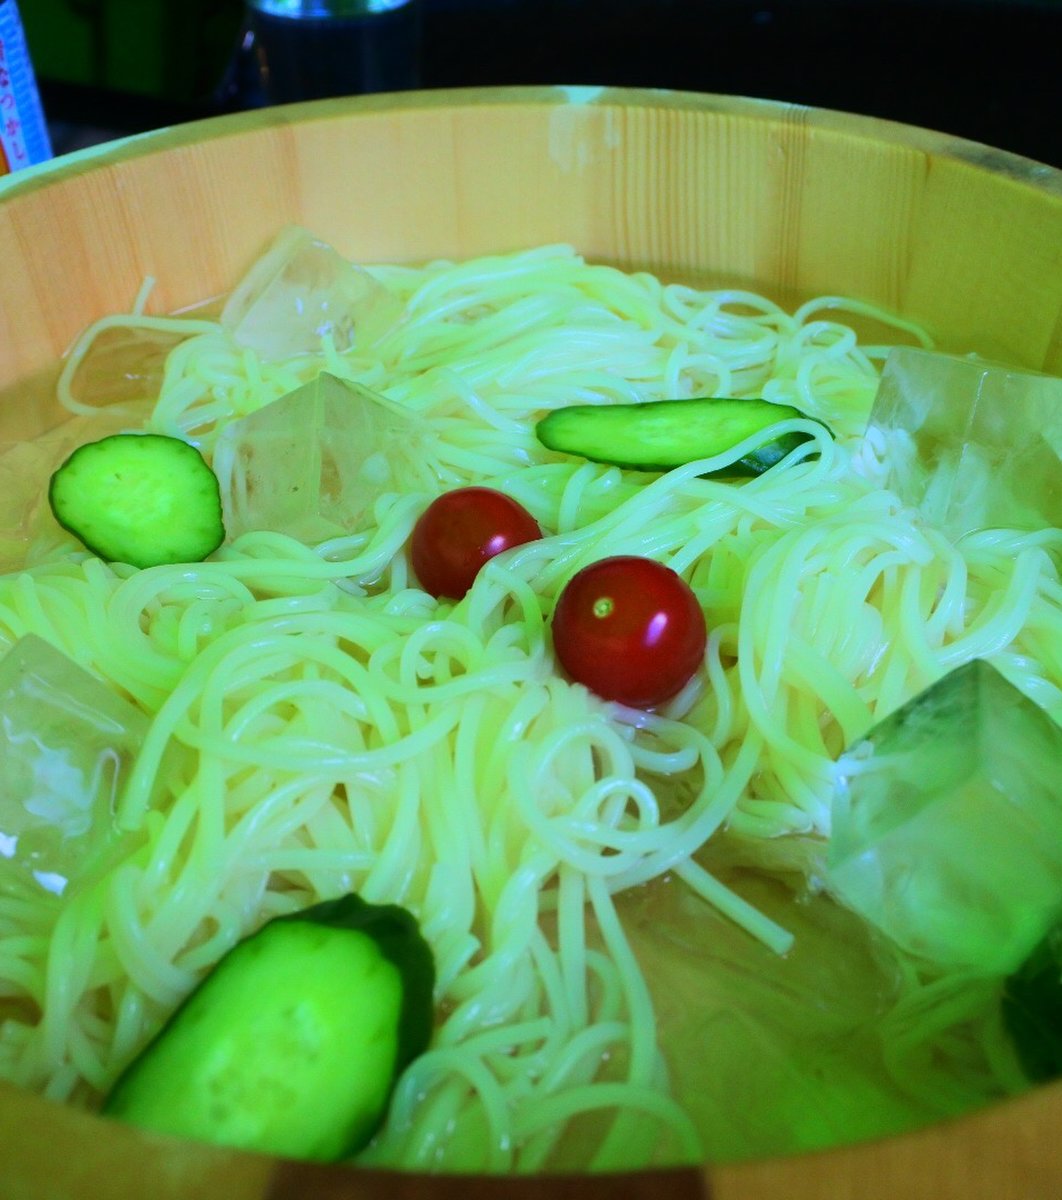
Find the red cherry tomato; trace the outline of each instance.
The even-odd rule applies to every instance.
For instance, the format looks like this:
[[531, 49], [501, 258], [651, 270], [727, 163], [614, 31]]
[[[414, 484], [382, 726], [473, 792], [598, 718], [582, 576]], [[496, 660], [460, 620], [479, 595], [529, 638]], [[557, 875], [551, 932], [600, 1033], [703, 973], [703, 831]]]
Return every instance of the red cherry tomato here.
[[483, 487], [465, 487], [445, 493], [431, 503], [415, 524], [411, 542], [411, 559], [414, 572], [422, 587], [433, 596], [460, 599], [470, 589], [477, 574], [486, 561], [512, 547], [541, 538], [541, 531], [534, 519], [519, 503], [501, 492]]
[[703, 660], [707, 637], [704, 614], [693, 592], [675, 571], [652, 560], [634, 556], [618, 556], [597, 561], [574, 575], [560, 595], [551, 621], [557, 658], [570, 676], [603, 698], [639, 708], [651, 708], [676, 694], [691, 678]]

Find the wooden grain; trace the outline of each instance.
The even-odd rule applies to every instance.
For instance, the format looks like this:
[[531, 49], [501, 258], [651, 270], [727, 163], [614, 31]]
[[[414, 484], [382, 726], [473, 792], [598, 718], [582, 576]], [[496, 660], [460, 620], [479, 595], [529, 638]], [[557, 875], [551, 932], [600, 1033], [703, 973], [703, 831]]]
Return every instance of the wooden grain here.
[[[673, 276], [749, 284], [786, 297], [840, 292], [885, 306], [925, 324], [943, 344], [1062, 374], [1062, 176], [1050, 169], [945, 136], [801, 107], [701, 95], [544, 88], [438, 93], [324, 102], [186, 126], [96, 150], [0, 180], [0, 436], [25, 435], [55, 418], [29, 381], [48, 371], [90, 319], [128, 307], [147, 275], [158, 279], [149, 310], [172, 311], [223, 292], [283, 224], [297, 221], [362, 262], [457, 257], [549, 242], [570, 241], [590, 257]], [[969, 1119], [872, 1145], [756, 1165], [576, 1180], [502, 1181], [432, 1180], [301, 1166], [156, 1138], [0, 1086], [0, 1195], [5, 1200], [208, 1200], [479, 1198], [525, 1197], [715, 1200], [1056, 1200], [1062, 1196], [1062, 1088], [1050, 1088]]]
[[955, 1122], [945, 1123], [904, 1137], [805, 1157], [712, 1170], [713, 1200], [1058, 1200], [1062, 1195], [1062, 1090], [1053, 1086]]
[[0, 1197], [4, 1200], [188, 1200], [592, 1200], [607, 1196], [609, 1200], [711, 1200], [710, 1184], [703, 1172], [693, 1168], [638, 1172], [622, 1175], [521, 1178], [455, 1177], [430, 1179], [411, 1174], [277, 1160], [149, 1134], [118, 1122], [100, 1118], [18, 1091], [0, 1080]]
[[595, 258], [677, 274], [695, 271], [793, 296], [835, 291], [875, 302], [922, 321], [950, 348], [977, 348], [1023, 365], [1062, 369], [1062, 185], [1057, 172], [960, 141], [876, 121], [787, 106], [706, 96], [608, 91], [574, 104], [557, 88], [446, 93], [316, 103], [179, 127], [0, 182], [0, 392], [55, 360], [89, 319], [127, 307], [146, 275], [158, 278], [151, 311], [170, 311], [223, 291], [284, 222], [299, 221], [352, 256], [367, 261], [452, 257], [567, 240]]

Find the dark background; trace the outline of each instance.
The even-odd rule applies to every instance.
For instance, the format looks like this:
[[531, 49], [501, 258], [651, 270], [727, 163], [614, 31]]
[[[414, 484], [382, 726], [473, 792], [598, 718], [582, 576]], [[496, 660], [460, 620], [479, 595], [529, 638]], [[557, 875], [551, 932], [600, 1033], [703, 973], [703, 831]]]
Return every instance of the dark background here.
[[[958, 134], [1062, 167], [1062, 0], [424, 0], [420, 80], [425, 87], [550, 83], [649, 86], [771, 98], [879, 116]], [[20, 0], [22, 12], [57, 149], [258, 104], [252, 55], [240, 55], [242, 0]]]

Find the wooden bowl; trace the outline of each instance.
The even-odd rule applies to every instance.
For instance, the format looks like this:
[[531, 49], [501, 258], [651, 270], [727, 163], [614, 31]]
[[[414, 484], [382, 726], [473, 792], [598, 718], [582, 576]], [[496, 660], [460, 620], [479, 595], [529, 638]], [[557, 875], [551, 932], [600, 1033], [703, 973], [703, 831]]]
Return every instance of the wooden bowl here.
[[[355, 259], [369, 262], [466, 255], [567, 241], [591, 258], [692, 280], [747, 283], [785, 300], [818, 293], [842, 293], [877, 303], [924, 324], [944, 348], [967, 349], [1062, 375], [1062, 173], [968, 142], [888, 123], [799, 107], [706, 95], [569, 87], [419, 93], [324, 102], [192, 124], [85, 152], [0, 182], [0, 437], [24, 437], [60, 419], [39, 385], [82, 327], [101, 314], [127, 309], [147, 275], [157, 279], [149, 310], [173, 311], [224, 292], [284, 223], [299, 222]], [[0, 1088], [0, 1194], [25, 1200], [215, 1200], [264, 1200], [433, 1197], [713, 1197], [717, 1200], [877, 1200], [979, 1200], [1062, 1196], [1062, 1085], [910, 1136], [825, 1153], [739, 1166], [573, 1179], [440, 1179], [308, 1166], [149, 1136], [7, 1088]]]

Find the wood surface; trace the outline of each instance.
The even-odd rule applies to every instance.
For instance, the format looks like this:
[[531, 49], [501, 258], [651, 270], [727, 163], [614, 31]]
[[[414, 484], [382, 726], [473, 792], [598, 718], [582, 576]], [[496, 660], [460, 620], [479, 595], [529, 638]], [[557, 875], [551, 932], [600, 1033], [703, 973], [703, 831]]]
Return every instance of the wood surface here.
[[[1062, 173], [940, 134], [800, 107], [706, 95], [570, 87], [420, 93], [293, 106], [185, 126], [89, 151], [0, 180], [0, 437], [22, 436], [53, 425], [59, 416], [37, 385], [90, 319], [128, 308], [146, 276], [157, 280], [148, 311], [170, 312], [223, 293], [285, 223], [298, 222], [360, 261], [420, 261], [565, 241], [590, 257], [675, 278], [752, 285], [783, 299], [840, 293], [873, 302], [924, 323], [943, 346], [1062, 374]], [[1062, 1199], [1062, 1087], [1050, 1087], [964, 1120], [871, 1145], [747, 1166], [564, 1180], [438, 1180], [296, 1165], [148, 1136], [0, 1085], [1, 1200], [263, 1200], [431, 1200], [559, 1197], [692, 1200], [1053, 1200]]]
[[1058, 171], [965, 142], [884, 122], [772, 103], [687, 94], [547, 88], [425, 93], [319, 102], [188, 125], [98, 148], [0, 180], [0, 393], [55, 361], [89, 319], [129, 307], [145, 276], [157, 278], [149, 310], [170, 312], [224, 291], [284, 223], [298, 221], [355, 259], [420, 261], [567, 240], [591, 257], [679, 276], [752, 284], [784, 296], [839, 293], [871, 301], [925, 322], [942, 344], [1062, 372], [1062, 182]]

